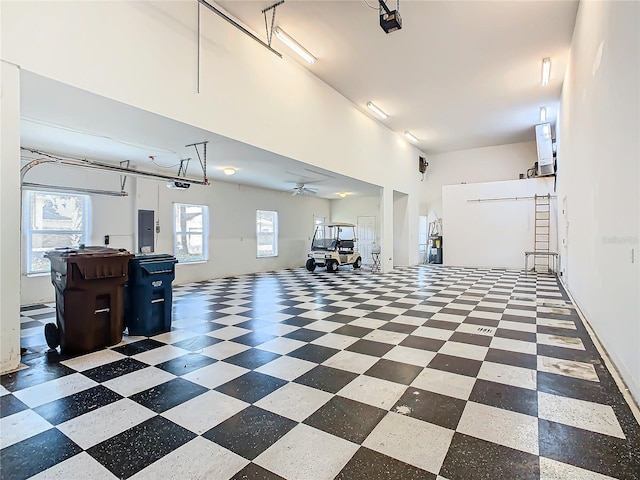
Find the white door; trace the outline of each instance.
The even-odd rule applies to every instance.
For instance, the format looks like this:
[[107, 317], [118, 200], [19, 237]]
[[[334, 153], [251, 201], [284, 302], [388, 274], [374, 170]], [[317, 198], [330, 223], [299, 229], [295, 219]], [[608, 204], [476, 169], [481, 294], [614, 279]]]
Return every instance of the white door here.
[[569, 232], [568, 204], [568, 202], [566, 195], [563, 199], [562, 212], [562, 217], [564, 224], [564, 235], [562, 239], [562, 246], [560, 262], [561, 266], [560, 266], [563, 279], [566, 284], [568, 281], [568, 254]]
[[372, 246], [374, 245], [376, 237], [376, 217], [372, 216], [359, 216], [357, 219], [357, 247], [362, 259], [362, 264], [371, 265], [373, 262], [371, 252]]
[[428, 227], [427, 216], [422, 216], [422, 214], [419, 218], [419, 230], [418, 228], [419, 236], [419, 261], [422, 263], [428, 263], [427, 244], [428, 246]]

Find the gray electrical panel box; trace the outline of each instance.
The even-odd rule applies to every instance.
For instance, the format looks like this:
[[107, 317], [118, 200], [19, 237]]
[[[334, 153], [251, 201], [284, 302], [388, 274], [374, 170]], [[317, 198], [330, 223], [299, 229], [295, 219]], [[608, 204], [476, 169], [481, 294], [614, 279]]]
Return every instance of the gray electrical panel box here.
[[154, 252], [154, 210], [138, 210], [138, 253], [150, 253]]

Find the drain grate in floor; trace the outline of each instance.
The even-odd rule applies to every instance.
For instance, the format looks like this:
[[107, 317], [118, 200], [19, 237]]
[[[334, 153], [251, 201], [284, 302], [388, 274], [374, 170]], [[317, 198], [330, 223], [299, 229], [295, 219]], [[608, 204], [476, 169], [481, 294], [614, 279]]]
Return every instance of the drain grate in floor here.
[[483, 333], [488, 333], [492, 334], [494, 333], [494, 329], [493, 328], [483, 327], [479, 327], [478, 326], [477, 331]]

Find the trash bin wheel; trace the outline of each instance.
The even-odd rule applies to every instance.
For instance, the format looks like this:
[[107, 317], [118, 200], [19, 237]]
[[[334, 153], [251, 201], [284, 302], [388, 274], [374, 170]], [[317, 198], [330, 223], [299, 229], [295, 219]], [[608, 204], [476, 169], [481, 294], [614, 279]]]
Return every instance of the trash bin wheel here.
[[54, 349], [58, 347], [60, 343], [60, 333], [58, 328], [56, 324], [52, 323], [47, 323], [44, 328], [44, 332], [46, 341], [48, 346], [52, 349]]

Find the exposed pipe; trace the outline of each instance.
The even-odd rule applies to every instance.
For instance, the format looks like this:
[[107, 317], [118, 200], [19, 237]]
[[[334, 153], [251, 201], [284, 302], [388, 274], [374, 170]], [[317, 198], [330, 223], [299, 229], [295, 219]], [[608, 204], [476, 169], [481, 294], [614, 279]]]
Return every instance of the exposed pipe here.
[[235, 27], [279, 57], [282, 58], [281, 54], [244, 27], [228, 16], [223, 12], [212, 5], [205, 0], [198, 0], [200, 4], [204, 5], [210, 10]]
[[[533, 196], [522, 196], [520, 197], [512, 197], [490, 198], [484, 198], [472, 199], [468, 199], [467, 202], [474, 202], [499, 201], [509, 201], [528, 200], [536, 198]], [[558, 197], [556, 196], [550, 196], [551, 199], [555, 199]]]
[[171, 176], [153, 172], [141, 171], [119, 166], [87, 160], [67, 159], [51, 155], [37, 150], [21, 147], [21, 149], [33, 153], [46, 156], [43, 158], [37, 159], [28, 163], [21, 168], [21, 185], [24, 180], [25, 174], [35, 166], [46, 163], [54, 163], [82, 168], [91, 168], [106, 171], [121, 173], [134, 176], [152, 178], [161, 180], [201, 185], [210, 185], [208, 179], [200, 180], [195, 180], [177, 176]]
[[128, 194], [125, 190], [119, 191], [112, 191], [92, 189], [58, 186], [41, 184], [39, 183], [23, 182], [22, 187], [37, 188], [52, 191], [83, 193], [99, 195], [122, 197], [128, 196]]

